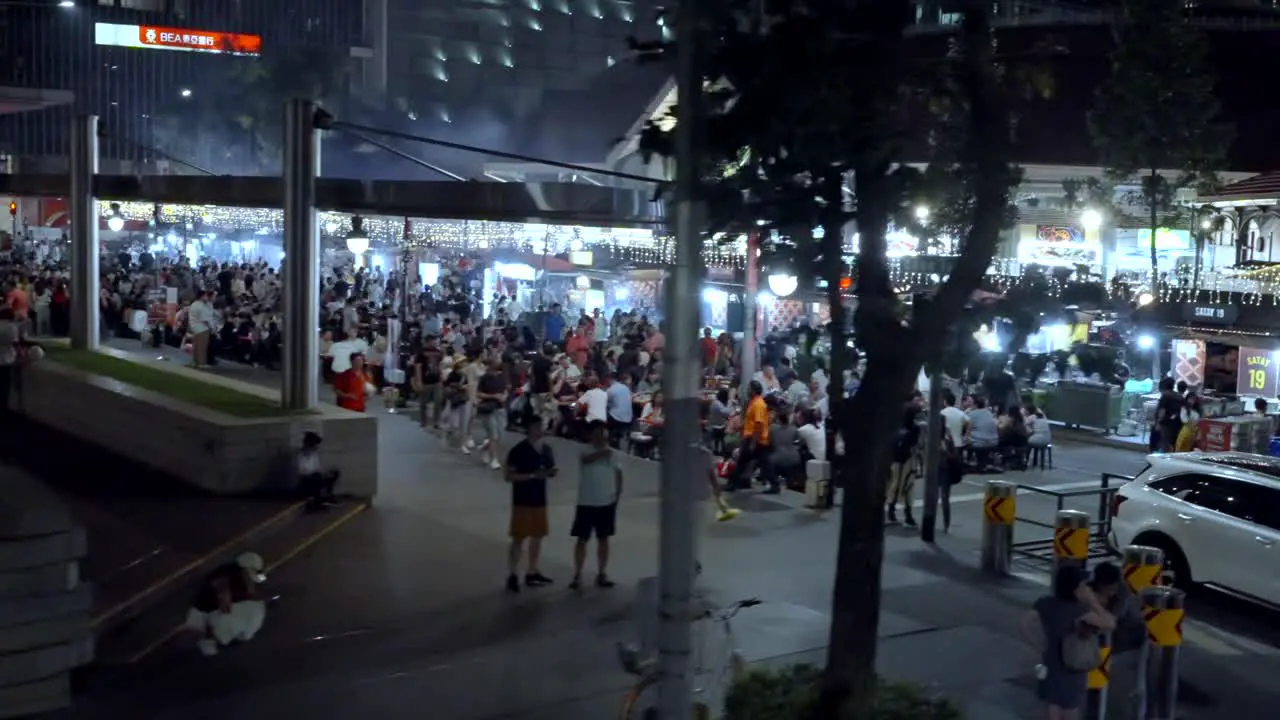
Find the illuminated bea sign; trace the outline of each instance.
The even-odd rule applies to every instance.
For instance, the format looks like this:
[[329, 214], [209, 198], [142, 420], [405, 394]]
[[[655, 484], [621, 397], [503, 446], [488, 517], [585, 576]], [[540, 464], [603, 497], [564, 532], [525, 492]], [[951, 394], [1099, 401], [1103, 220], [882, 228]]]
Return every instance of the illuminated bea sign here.
[[95, 44], [109, 46], [256, 56], [262, 53], [262, 38], [257, 35], [151, 26], [129, 25], [109, 23], [95, 23]]

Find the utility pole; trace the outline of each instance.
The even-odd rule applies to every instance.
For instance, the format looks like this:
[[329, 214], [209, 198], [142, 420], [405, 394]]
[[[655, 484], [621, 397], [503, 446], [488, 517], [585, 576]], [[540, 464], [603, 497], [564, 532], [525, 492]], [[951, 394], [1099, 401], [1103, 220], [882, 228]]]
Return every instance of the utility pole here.
[[318, 406], [318, 335], [314, 322], [319, 316], [319, 286], [320, 242], [315, 203], [316, 179], [319, 173], [319, 137], [316, 124], [317, 107], [310, 100], [296, 99], [287, 102], [285, 108], [284, 186], [284, 245], [286, 261], [283, 274], [283, 311], [282, 406], [289, 410], [312, 410]]
[[754, 228], [747, 235], [743, 304], [744, 318], [743, 338], [740, 347], [739, 367], [741, 376], [740, 397], [745, 402], [749, 397], [749, 385], [758, 369], [757, 362], [759, 357], [758, 326], [758, 315], [760, 232]]
[[922, 541], [929, 543], [935, 542], [935, 535], [940, 488], [939, 484], [941, 420], [944, 374], [938, 370], [929, 374], [928, 413], [924, 441], [925, 453], [924, 476], [924, 504], [920, 529]]
[[692, 667], [693, 593], [697, 561], [697, 523], [708, 523], [710, 518], [696, 517], [694, 499], [695, 485], [706, 482], [707, 465], [700, 456], [700, 361], [697, 349], [700, 289], [700, 253], [704, 210], [701, 200], [702, 71], [700, 65], [700, 15], [697, 0], [682, 0], [677, 7], [677, 118], [675, 147], [676, 169], [675, 196], [676, 248], [665, 300], [669, 339], [663, 380], [668, 406], [661, 472], [659, 594], [658, 611], [658, 717], [662, 720], [691, 720], [694, 677]]
[[70, 336], [71, 348], [79, 350], [98, 350], [102, 336], [98, 300], [100, 286], [99, 211], [94, 187], [99, 158], [98, 137], [98, 117], [93, 115], [79, 115], [74, 118], [71, 128], [70, 169], [71, 310]]

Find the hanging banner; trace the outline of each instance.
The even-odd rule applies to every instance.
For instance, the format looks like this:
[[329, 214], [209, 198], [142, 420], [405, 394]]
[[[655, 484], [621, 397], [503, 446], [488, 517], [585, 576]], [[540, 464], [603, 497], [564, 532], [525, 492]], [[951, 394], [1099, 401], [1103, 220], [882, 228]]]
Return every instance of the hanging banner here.
[[1183, 319], [1189, 322], [1196, 322], [1229, 325], [1236, 323], [1239, 313], [1238, 306], [1201, 303], [1183, 303], [1182, 308]]
[[1173, 373], [1175, 381], [1182, 381], [1192, 388], [1199, 388], [1203, 386], [1205, 379], [1204, 372], [1207, 355], [1205, 341], [1196, 339], [1174, 339], [1173, 344]]
[[1277, 381], [1277, 371], [1276, 354], [1270, 350], [1240, 347], [1238, 353], [1237, 394], [1262, 396], [1268, 398], [1276, 396], [1280, 385]]

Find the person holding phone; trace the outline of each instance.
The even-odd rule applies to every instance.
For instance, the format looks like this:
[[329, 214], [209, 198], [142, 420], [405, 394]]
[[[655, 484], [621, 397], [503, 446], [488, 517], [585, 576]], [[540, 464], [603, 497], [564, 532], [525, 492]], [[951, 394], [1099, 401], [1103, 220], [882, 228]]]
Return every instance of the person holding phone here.
[[508, 555], [508, 575], [505, 588], [514, 594], [520, 591], [518, 569], [527, 544], [524, 584], [528, 587], [549, 586], [553, 581], [540, 572], [539, 567], [542, 540], [548, 533], [547, 498], [547, 480], [556, 476], [558, 472], [552, 450], [544, 441], [544, 427], [535, 417], [526, 427], [527, 437], [508, 451], [505, 469], [505, 480], [512, 485], [512, 508], [509, 527], [510, 544]]
[[579, 479], [578, 498], [571, 534], [576, 541], [574, 548], [574, 575], [569, 587], [573, 590], [581, 589], [583, 568], [585, 564], [588, 543], [594, 535], [596, 541], [597, 572], [595, 583], [599, 588], [612, 588], [615, 584], [608, 576], [607, 571], [610, 552], [610, 538], [615, 534], [617, 508], [623, 485], [623, 477], [614, 451], [609, 445], [608, 429], [605, 422], [597, 421], [589, 425], [590, 447], [580, 458], [581, 469]]

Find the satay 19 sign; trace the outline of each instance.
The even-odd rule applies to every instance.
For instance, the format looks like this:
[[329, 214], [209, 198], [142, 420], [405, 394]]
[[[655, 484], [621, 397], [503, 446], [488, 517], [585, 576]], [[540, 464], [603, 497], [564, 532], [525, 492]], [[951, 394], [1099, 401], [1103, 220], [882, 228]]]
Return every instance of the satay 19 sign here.
[[1280, 386], [1277, 380], [1277, 373], [1280, 368], [1277, 363], [1277, 353], [1268, 350], [1239, 347], [1238, 365], [1237, 394], [1244, 395], [1257, 395], [1267, 397], [1275, 397]]

